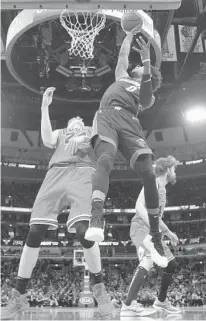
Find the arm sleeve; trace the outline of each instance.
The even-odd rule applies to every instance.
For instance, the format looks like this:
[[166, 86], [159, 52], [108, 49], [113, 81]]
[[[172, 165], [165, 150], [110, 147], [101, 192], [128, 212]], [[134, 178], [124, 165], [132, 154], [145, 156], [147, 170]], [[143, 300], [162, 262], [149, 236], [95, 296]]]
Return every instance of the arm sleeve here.
[[149, 74], [147, 75], [143, 75], [140, 88], [140, 105], [141, 105], [143, 109], [148, 108], [150, 108], [147, 106], [151, 106], [152, 100], [154, 96], [153, 97], [152, 85], [151, 78]]

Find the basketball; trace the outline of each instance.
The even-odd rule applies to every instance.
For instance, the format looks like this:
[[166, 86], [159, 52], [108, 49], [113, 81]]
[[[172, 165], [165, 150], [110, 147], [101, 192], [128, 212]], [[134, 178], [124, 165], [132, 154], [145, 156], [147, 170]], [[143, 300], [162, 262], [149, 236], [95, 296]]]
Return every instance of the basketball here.
[[138, 31], [140, 31], [142, 27], [143, 23], [143, 21], [139, 14], [134, 11], [132, 11], [124, 14], [121, 19], [121, 25], [122, 29], [126, 32], [129, 32], [136, 27], [139, 26]]

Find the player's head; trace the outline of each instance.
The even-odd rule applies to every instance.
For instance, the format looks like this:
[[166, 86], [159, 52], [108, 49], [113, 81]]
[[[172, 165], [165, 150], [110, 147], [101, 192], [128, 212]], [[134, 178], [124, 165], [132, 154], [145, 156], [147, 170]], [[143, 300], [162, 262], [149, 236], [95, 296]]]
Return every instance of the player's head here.
[[169, 155], [168, 157], [164, 158], [163, 157], [156, 160], [154, 165], [154, 169], [156, 177], [166, 176], [167, 182], [170, 183], [175, 184], [176, 182], [176, 175], [175, 171], [177, 166], [179, 163], [173, 156]]
[[78, 116], [73, 118], [72, 118], [68, 121], [67, 125], [67, 129], [70, 130], [80, 130], [84, 128], [84, 124], [83, 119], [82, 119]]
[[[151, 65], [151, 76], [152, 88], [153, 92], [156, 92], [158, 88], [160, 88], [162, 82], [162, 78], [161, 73], [159, 69]], [[138, 79], [142, 79], [142, 77], [144, 73], [144, 67], [139, 65], [136, 66], [136, 67], [132, 69], [131, 73], [131, 77], [134, 78]]]

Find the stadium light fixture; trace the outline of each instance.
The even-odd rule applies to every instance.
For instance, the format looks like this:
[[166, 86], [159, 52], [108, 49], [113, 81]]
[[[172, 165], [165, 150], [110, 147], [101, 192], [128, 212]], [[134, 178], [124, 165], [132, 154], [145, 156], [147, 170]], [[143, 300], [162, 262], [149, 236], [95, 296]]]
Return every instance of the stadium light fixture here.
[[198, 108], [194, 108], [189, 110], [185, 112], [185, 115], [186, 119], [190, 122], [199, 122], [206, 121], [206, 108], [202, 107], [196, 107]]

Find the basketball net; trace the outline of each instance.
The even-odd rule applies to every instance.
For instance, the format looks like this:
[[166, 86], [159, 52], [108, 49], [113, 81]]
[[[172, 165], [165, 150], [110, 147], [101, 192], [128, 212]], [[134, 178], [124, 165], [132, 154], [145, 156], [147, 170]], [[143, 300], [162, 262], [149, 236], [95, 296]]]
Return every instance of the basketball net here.
[[94, 40], [99, 31], [105, 27], [106, 17], [104, 13], [99, 11], [95, 12], [77, 12], [74, 10], [64, 9], [60, 16], [60, 21], [62, 25], [66, 30], [72, 39], [71, 44], [71, 48], [68, 50], [71, 55], [79, 56], [83, 59], [92, 59], [93, 57]]

